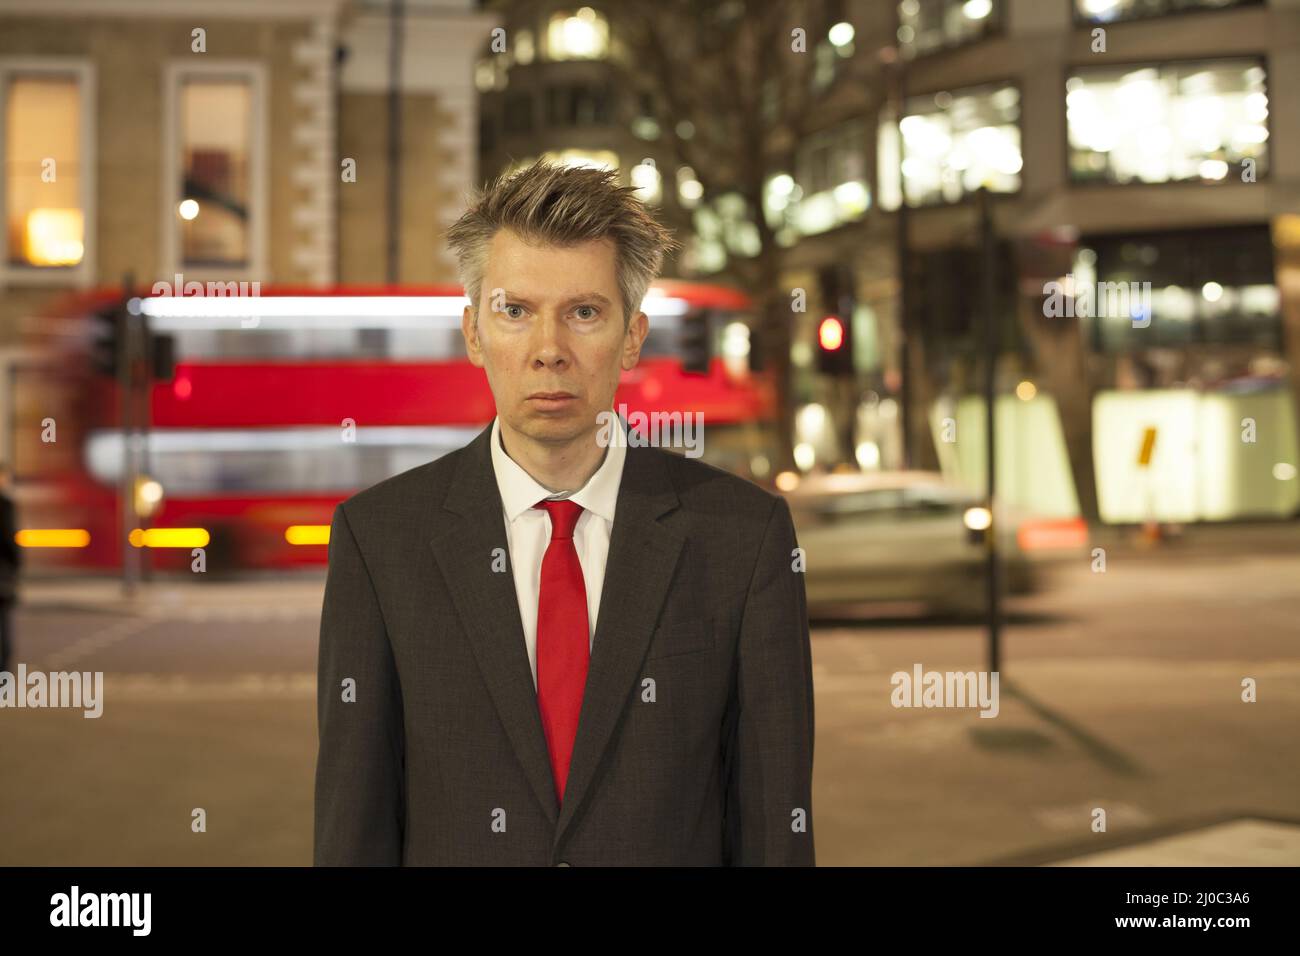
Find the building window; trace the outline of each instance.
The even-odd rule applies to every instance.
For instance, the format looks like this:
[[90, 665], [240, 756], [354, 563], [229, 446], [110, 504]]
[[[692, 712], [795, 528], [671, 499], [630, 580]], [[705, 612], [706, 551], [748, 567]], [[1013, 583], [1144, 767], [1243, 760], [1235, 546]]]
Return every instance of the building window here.
[[4, 229], [0, 241], [0, 273], [6, 281], [44, 281], [86, 283], [94, 280], [89, 248], [93, 239], [94, 116], [93, 71], [88, 64], [59, 60], [0, 60], [0, 154], [3, 158], [3, 183], [0, 200]]
[[629, 175], [631, 183], [637, 190], [637, 198], [648, 204], [659, 204], [662, 199], [662, 176], [652, 160], [646, 160], [632, 167]]
[[525, 134], [533, 131], [533, 98], [531, 94], [525, 93], [509, 93], [505, 98], [503, 110], [503, 129], [508, 134]]
[[482, 59], [477, 62], [474, 73], [476, 89], [481, 93], [491, 92], [497, 86], [497, 63], [494, 55]]
[[[971, 88], [908, 98], [906, 114], [898, 125], [888, 118], [881, 124], [878, 158], [881, 205], [896, 209], [902, 194], [910, 206], [955, 202], [982, 186], [1000, 194], [1018, 191], [1022, 164], [1018, 89], [1008, 86]], [[901, 127], [901, 149], [898, 135]]]
[[635, 98], [634, 115], [631, 120], [631, 130], [637, 138], [648, 141], [652, 141], [658, 139], [661, 133], [653, 96], [645, 92], [637, 92]]
[[224, 67], [216, 65], [204, 69], [174, 68], [168, 86], [167, 187], [166, 219], [169, 250], [176, 270], [211, 271], [226, 277], [236, 273], [264, 274], [263, 250], [266, 212], [264, 162], [266, 134], [263, 128], [263, 80], [258, 67]]
[[870, 206], [870, 192], [867, 181], [865, 162], [867, 134], [865, 125], [860, 121], [851, 121], [810, 135], [797, 153], [795, 176], [777, 175], [767, 182], [764, 200], [766, 218], [777, 231], [778, 242], [791, 245], [801, 236], [823, 232], [859, 218]]
[[[910, 250], [906, 269], [908, 327], [919, 330], [921, 337], [934, 352], [936, 360], [971, 354], [981, 344], [985, 318], [982, 298], [971, 291], [980, 289], [984, 268], [983, 250], [970, 244]], [[996, 242], [994, 277], [994, 314], [997, 318], [999, 338], [1009, 350], [1019, 348], [1019, 332], [1014, 318], [1018, 270], [1016, 249], [1013, 242], [1004, 239]]]
[[546, 102], [547, 124], [552, 127], [577, 127], [599, 125], [607, 125], [610, 121], [610, 90], [604, 87], [598, 88], [581, 84], [549, 86], [546, 91]]
[[1273, 247], [1269, 228], [1265, 225], [1121, 236], [1099, 236], [1081, 241], [1069, 281], [1074, 316], [1078, 318], [1094, 351], [1125, 352], [1149, 348], [1197, 345], [1245, 345], [1281, 351], [1280, 299], [1274, 276]]
[[555, 151], [544, 151], [540, 158], [544, 162], [576, 167], [584, 167], [617, 170], [619, 166], [619, 159], [616, 153], [606, 150], [595, 150], [566, 149]]
[[603, 59], [608, 55], [609, 37], [608, 23], [605, 18], [590, 7], [583, 7], [575, 11], [561, 11], [552, 14], [548, 22], [547, 37], [547, 54], [550, 60]]
[[1245, 6], [1260, 5], [1264, 0], [1073, 0], [1076, 20], [1087, 23], [1106, 23], [1182, 13], [1201, 10], [1217, 10]]
[[532, 63], [535, 57], [534, 35], [532, 30], [526, 29], [521, 29], [516, 32], [515, 48], [514, 52], [516, 62], [521, 65], [527, 65]]
[[1264, 67], [1257, 61], [1227, 60], [1152, 65], [1148, 67], [1090, 68], [1076, 71], [1066, 82], [1071, 177], [1075, 182], [1150, 183], [1185, 181], [1209, 182], [1261, 177], [1266, 173], [1269, 107]]
[[1003, 0], [901, 0], [898, 5], [899, 21], [898, 41], [904, 56], [917, 56], [979, 40], [1001, 28]]

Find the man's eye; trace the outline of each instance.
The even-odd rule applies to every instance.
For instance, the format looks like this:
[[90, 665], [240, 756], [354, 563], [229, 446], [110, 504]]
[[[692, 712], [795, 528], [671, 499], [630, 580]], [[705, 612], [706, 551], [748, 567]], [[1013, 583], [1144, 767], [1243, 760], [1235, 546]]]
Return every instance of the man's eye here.
[[504, 310], [504, 313], [511, 318], [517, 318], [521, 317], [523, 311], [523, 307], [518, 305], [507, 305]]
[[580, 318], [589, 319], [594, 319], [598, 314], [598, 310], [596, 307], [588, 306], [580, 306], [576, 311]]

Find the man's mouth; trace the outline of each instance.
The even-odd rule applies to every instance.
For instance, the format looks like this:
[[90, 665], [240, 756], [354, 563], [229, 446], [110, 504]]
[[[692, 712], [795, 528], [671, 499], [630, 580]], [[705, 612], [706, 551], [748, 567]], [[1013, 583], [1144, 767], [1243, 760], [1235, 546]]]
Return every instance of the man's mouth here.
[[529, 396], [527, 400], [534, 408], [542, 410], [563, 410], [576, 401], [576, 397], [566, 392], [538, 392]]

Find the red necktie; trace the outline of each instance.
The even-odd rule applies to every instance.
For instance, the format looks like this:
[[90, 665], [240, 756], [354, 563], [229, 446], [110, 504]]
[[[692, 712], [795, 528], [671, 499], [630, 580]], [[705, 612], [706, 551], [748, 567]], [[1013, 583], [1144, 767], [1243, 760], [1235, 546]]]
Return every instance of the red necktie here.
[[573, 541], [574, 528], [583, 508], [572, 500], [542, 500], [533, 507], [543, 508], [550, 514], [552, 537], [542, 560], [536, 634], [536, 652], [538, 704], [549, 752], [558, 799], [562, 802], [586, 683], [590, 647], [588, 608], [583, 573]]

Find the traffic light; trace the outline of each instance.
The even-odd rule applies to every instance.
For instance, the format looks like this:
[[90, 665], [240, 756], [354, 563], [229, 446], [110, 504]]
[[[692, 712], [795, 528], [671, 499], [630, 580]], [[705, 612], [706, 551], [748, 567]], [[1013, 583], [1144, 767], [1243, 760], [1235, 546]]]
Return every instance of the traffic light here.
[[170, 381], [174, 375], [175, 359], [175, 337], [169, 334], [161, 333], [150, 333], [149, 354], [150, 375], [153, 380], [164, 383]]
[[822, 300], [829, 311], [818, 323], [815, 333], [816, 339], [815, 347], [818, 371], [824, 374], [839, 376], [852, 376], [855, 371], [853, 352], [852, 317], [855, 306], [851, 273], [843, 266], [838, 265], [821, 271]]
[[817, 351], [819, 372], [830, 375], [839, 375], [852, 374], [853, 370], [851, 347], [849, 340], [849, 323], [837, 315], [829, 315], [820, 320], [817, 330]]
[[679, 347], [683, 371], [687, 373], [707, 375], [709, 373], [712, 347], [711, 313], [707, 310], [693, 310], [682, 317], [679, 332]]
[[93, 314], [93, 326], [90, 356], [92, 368], [99, 374], [116, 377], [121, 369], [122, 345], [126, 330], [126, 313], [120, 302], [114, 301], [96, 310]]

